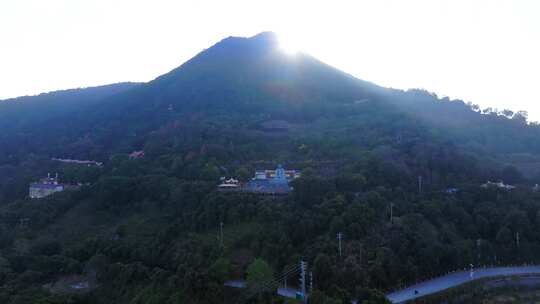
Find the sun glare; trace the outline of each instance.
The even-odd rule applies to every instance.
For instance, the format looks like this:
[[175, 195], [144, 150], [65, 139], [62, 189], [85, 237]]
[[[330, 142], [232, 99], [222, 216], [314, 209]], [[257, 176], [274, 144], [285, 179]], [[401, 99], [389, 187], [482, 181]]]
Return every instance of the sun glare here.
[[301, 51], [300, 40], [292, 35], [282, 34], [278, 34], [280, 48], [285, 52], [289, 54], [293, 55]]

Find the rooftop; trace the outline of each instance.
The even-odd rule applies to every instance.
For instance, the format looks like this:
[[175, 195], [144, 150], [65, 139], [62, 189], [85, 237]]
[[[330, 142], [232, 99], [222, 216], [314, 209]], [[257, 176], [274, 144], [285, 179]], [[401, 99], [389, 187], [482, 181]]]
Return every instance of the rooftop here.
[[55, 189], [58, 187], [62, 187], [63, 189], [63, 185], [59, 184], [41, 183], [31, 183], [30, 186], [30, 188], [39, 189]]
[[265, 194], [284, 194], [289, 193], [293, 189], [286, 183], [276, 183], [271, 180], [250, 180], [242, 189], [249, 192]]

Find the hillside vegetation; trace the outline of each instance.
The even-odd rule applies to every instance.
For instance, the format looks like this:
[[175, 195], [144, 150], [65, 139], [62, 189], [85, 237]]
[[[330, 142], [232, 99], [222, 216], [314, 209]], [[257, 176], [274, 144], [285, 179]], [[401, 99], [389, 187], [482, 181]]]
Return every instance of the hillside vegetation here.
[[[0, 102], [0, 285], [0, 303], [232, 303], [241, 302], [266, 303], [285, 301], [267, 292], [248, 298], [223, 286], [225, 280], [246, 278], [250, 273], [278, 275], [304, 257], [313, 273], [313, 303], [348, 303], [352, 298], [371, 303], [384, 303], [383, 291], [468, 265], [537, 262], [540, 251], [540, 195], [532, 188], [539, 180], [540, 127], [527, 122], [525, 113], [483, 111], [462, 101], [448, 100], [421, 90], [402, 91], [384, 88], [348, 75], [304, 54], [289, 56], [280, 51], [273, 33], [263, 33], [251, 38], [228, 37], [174, 70], [150, 82], [71, 91]], [[217, 192], [216, 187], [221, 176], [233, 176], [246, 181], [256, 169], [274, 169], [278, 164], [302, 171], [302, 177], [294, 181], [292, 195], [277, 198]], [[77, 190], [58, 193], [40, 200], [28, 200], [28, 183], [57, 171], [64, 182], [85, 184]], [[49, 285], [75, 275], [82, 277], [91, 285], [85, 292], [64, 292]], [[103, 167], [69, 165], [50, 160], [54, 157], [101, 161]], [[512, 191], [479, 187], [488, 180], [500, 180], [518, 187]], [[336, 234], [343, 233], [343, 253], [339, 257]], [[129, 152], [144, 150], [143, 158], [128, 158]], [[223, 247], [218, 237], [220, 223], [224, 225]]]

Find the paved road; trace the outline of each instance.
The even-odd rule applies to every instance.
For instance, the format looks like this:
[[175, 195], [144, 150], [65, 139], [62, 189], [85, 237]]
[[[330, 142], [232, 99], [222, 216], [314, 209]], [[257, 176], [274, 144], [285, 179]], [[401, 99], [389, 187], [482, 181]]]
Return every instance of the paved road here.
[[[526, 275], [533, 274], [540, 274], [540, 266], [516, 266], [514, 267], [498, 267], [482, 268], [474, 270], [471, 277], [471, 271], [460, 271], [456, 272], [411, 286], [401, 290], [386, 294], [387, 298], [393, 303], [402, 303], [424, 296], [429, 295], [479, 279], [484, 278], [506, 276]], [[281, 287], [277, 289], [277, 294], [294, 299], [298, 290], [290, 288], [286, 289]], [[237, 288], [246, 288], [246, 281], [238, 280], [235, 281], [228, 281], [224, 285]]]
[[294, 299], [296, 296], [297, 292], [300, 292], [300, 290], [289, 288], [279, 287], [277, 293], [279, 295], [285, 297]]
[[[415, 299], [423, 296], [432, 294], [473, 281], [478, 279], [485, 278], [503, 276], [510, 276], [534, 274], [540, 274], [540, 266], [518, 266], [514, 267], [501, 267], [483, 268], [475, 270], [471, 277], [470, 271], [462, 271], [456, 272], [434, 279], [417, 284], [398, 291], [387, 294], [387, 298], [393, 303], [401, 303]], [[416, 289], [419, 293], [414, 293]]]

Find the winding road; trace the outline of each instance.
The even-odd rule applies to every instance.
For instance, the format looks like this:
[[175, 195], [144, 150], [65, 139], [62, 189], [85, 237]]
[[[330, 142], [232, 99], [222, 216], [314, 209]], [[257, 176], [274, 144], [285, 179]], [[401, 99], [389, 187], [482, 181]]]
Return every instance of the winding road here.
[[[524, 266], [494, 267], [482, 268], [476, 269], [472, 272], [468, 270], [453, 272], [443, 276], [416, 284], [400, 290], [386, 294], [386, 297], [393, 303], [402, 303], [416, 299], [425, 296], [430, 295], [480, 279], [485, 278], [506, 277], [540, 274], [540, 266]], [[277, 289], [277, 294], [285, 297], [294, 298], [298, 290], [290, 288], [280, 288]], [[242, 280], [229, 281], [224, 284], [227, 286], [237, 288], [246, 288], [246, 283]]]
[[516, 266], [512, 267], [496, 267], [482, 268], [475, 270], [471, 275], [471, 271], [460, 271], [456, 272], [411, 286], [404, 289], [387, 294], [387, 298], [393, 303], [403, 303], [424, 296], [438, 293], [444, 290], [458, 286], [478, 279], [494, 277], [502, 277], [537, 274], [540, 274], [540, 266]]

